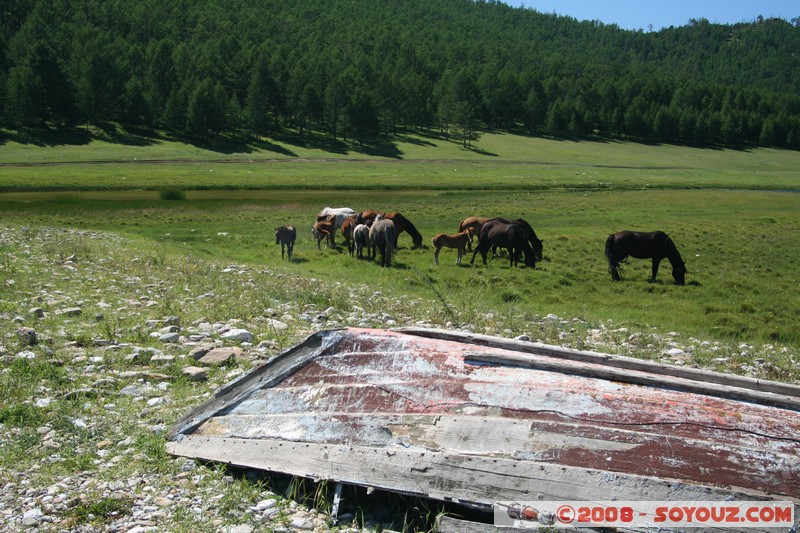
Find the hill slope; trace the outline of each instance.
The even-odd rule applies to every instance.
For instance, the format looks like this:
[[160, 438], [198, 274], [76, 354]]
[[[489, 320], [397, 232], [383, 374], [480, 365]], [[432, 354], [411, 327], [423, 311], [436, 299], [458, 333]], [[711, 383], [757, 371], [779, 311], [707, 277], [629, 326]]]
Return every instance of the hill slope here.
[[435, 128], [461, 136], [467, 146], [474, 131], [490, 128], [562, 136], [621, 136], [682, 143], [800, 147], [800, 28], [780, 19], [728, 26], [693, 20], [689, 26], [648, 33], [510, 7], [502, 3], [461, 0], [408, 0], [401, 2], [299, 0], [294, 2], [239, 0], [170, 2], [121, 0], [85, 2], [27, 0], [0, 11], [0, 85], [4, 102], [2, 123], [11, 129], [109, 122], [168, 129], [197, 140], [213, 140], [222, 135], [269, 135], [280, 129], [323, 130], [334, 140], [344, 136], [365, 143], [403, 128]]

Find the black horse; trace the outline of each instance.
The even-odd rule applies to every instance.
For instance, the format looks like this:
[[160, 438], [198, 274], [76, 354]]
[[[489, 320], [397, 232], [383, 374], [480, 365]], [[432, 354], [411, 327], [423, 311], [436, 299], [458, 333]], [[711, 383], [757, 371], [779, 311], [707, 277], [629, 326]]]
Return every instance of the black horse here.
[[478, 253], [482, 255], [483, 263], [487, 264], [487, 253], [493, 247], [507, 248], [510, 259], [510, 266], [516, 266], [521, 255], [524, 254], [525, 260], [525, 265], [534, 268], [537, 256], [541, 259], [541, 242], [536, 238], [538, 245], [538, 252], [531, 246], [530, 237], [532, 230], [528, 224], [523, 221], [513, 221], [505, 219], [491, 219], [485, 223], [481, 229], [479, 243], [475, 248], [471, 262], [472, 265]]
[[606, 241], [605, 254], [609, 264], [609, 272], [614, 281], [620, 280], [621, 270], [620, 264], [629, 256], [639, 259], [652, 258], [652, 276], [651, 280], [655, 281], [661, 260], [667, 257], [673, 268], [672, 274], [676, 284], [684, 286], [686, 269], [685, 264], [675, 245], [669, 236], [661, 231], [650, 232], [622, 231], [609, 236]]

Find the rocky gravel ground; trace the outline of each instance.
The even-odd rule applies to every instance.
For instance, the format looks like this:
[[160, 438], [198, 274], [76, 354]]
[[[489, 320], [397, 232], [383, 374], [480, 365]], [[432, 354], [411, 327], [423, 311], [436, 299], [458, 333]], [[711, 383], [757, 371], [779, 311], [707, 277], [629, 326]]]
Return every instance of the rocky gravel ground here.
[[[551, 315], [531, 318], [485, 316], [476, 324], [452, 324], [452, 316], [437, 314], [429, 302], [409, 301], [392, 313], [371, 311], [383, 308], [384, 295], [367, 287], [333, 284], [324, 288], [311, 280], [241, 265], [218, 265], [189, 259], [178, 261], [149, 250], [133, 251], [123, 237], [96, 232], [41, 228], [0, 228], [0, 519], [0, 531], [363, 531], [412, 529], [413, 516], [394, 507], [390, 500], [361, 495], [343, 506], [336, 521], [329, 516], [330, 491], [324, 486], [171, 457], [164, 450], [164, 433], [180, 416], [234, 378], [317, 330], [347, 326], [370, 327], [428, 326], [446, 327], [655, 359], [677, 364], [703, 365], [755, 376], [769, 374], [772, 346], [726, 345], [683, 336], [678, 332], [637, 331]], [[433, 513], [432, 508], [418, 502], [412, 505], [423, 519]]]

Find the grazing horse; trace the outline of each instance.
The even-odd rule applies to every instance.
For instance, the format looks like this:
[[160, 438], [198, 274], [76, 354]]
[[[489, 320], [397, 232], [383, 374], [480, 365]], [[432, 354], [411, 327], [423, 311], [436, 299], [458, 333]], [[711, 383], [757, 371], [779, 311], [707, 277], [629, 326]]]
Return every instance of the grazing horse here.
[[389, 266], [394, 252], [394, 243], [396, 239], [394, 222], [388, 219], [385, 219], [378, 215], [369, 230], [369, 238], [371, 253], [373, 258], [377, 258], [376, 249], [380, 251], [381, 255], [381, 259], [380, 263], [381, 267], [385, 266]]
[[534, 261], [533, 267], [535, 268], [535, 261], [542, 261], [543, 255], [543, 241], [539, 239], [535, 232], [528, 222], [523, 219], [518, 219], [511, 221], [504, 219], [496, 219], [508, 223], [517, 223], [523, 226], [526, 232], [528, 241], [531, 247], [533, 253]]
[[412, 239], [414, 248], [418, 248], [422, 246], [423, 241], [423, 237], [412, 223], [405, 216], [398, 212], [380, 213], [374, 210], [365, 210], [358, 214], [357, 217], [359, 223], [366, 223], [371, 220], [375, 220], [377, 216], [393, 221], [395, 225], [395, 238], [394, 247], [397, 248], [397, 240], [401, 232], [407, 232]]
[[398, 212], [385, 213], [384, 218], [392, 221], [395, 226], [395, 239], [394, 246], [397, 247], [397, 241], [399, 234], [405, 231], [408, 233], [412, 240], [414, 249], [422, 246], [423, 241], [423, 237], [411, 222], [410, 220]]
[[291, 261], [293, 253], [293, 249], [296, 238], [296, 229], [291, 225], [284, 225], [276, 229], [275, 235], [276, 239], [276, 245], [281, 243], [282, 260], [284, 257], [284, 252], [286, 248], [288, 255], [288, 259]]
[[335, 245], [335, 231], [341, 227], [346, 218], [356, 214], [354, 210], [347, 207], [335, 208], [325, 207], [317, 216], [316, 221], [324, 221], [329, 220], [332, 216], [335, 226], [334, 233], [331, 237], [332, 246]]
[[[480, 236], [480, 232], [482, 227], [490, 218], [482, 217], [478, 217], [472, 216], [462, 220], [459, 226], [458, 231], [460, 233], [470, 228], [472, 229], [474, 235]], [[469, 251], [472, 251], [472, 244], [470, 239], [468, 246]]]
[[655, 281], [661, 260], [667, 258], [672, 266], [672, 275], [676, 284], [684, 286], [686, 269], [685, 264], [674, 243], [668, 235], [661, 231], [647, 232], [623, 231], [611, 235], [606, 239], [605, 254], [609, 264], [609, 271], [613, 281], [619, 281], [621, 274], [621, 263], [629, 256], [639, 259], [652, 258], [652, 276], [651, 281]]
[[377, 216], [382, 214], [377, 211], [373, 210], [364, 210], [357, 214], [357, 221], [361, 224], [366, 224], [371, 221], [374, 221]]
[[312, 235], [316, 240], [319, 248], [321, 251], [321, 241], [327, 238], [326, 244], [329, 248], [334, 247], [335, 224], [333, 220], [333, 215], [331, 215], [328, 220], [317, 221], [312, 227]]
[[353, 257], [354, 249], [354, 244], [352, 239], [353, 233], [354, 228], [358, 225], [357, 217], [358, 216], [354, 214], [349, 216], [344, 219], [340, 227], [341, 231], [346, 243], [349, 254]]
[[359, 224], [353, 229], [352, 236], [352, 240], [355, 250], [355, 256], [360, 259], [363, 259], [363, 253], [364, 249], [367, 249], [367, 257], [370, 258], [369, 247], [369, 227], [364, 224]]
[[340, 215], [349, 216], [357, 214], [353, 209], [346, 207], [334, 208], [326, 207], [317, 214], [317, 220], [326, 220], [331, 215]]
[[477, 254], [481, 252], [483, 264], [487, 264], [487, 253], [492, 246], [504, 248], [508, 250], [510, 258], [510, 266], [517, 266], [520, 255], [524, 253], [525, 259], [525, 265], [535, 268], [535, 253], [530, 244], [528, 230], [526, 225], [514, 220], [506, 222], [501, 219], [493, 219], [486, 222], [482, 227], [478, 245], [475, 248], [471, 262], [473, 264]]
[[442, 247], [453, 248], [457, 249], [458, 253], [456, 264], [460, 265], [467, 246], [470, 245], [473, 239], [473, 232], [472, 228], [469, 228], [459, 233], [452, 235], [441, 233], [432, 238], [432, 244], [436, 249], [434, 257], [435, 264], [439, 265], [439, 254]]

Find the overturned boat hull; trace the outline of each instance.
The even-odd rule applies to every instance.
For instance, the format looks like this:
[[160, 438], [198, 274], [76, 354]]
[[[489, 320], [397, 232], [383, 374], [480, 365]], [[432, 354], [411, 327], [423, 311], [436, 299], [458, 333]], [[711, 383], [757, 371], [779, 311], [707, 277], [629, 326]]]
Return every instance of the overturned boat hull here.
[[329, 480], [489, 508], [499, 500], [788, 500], [798, 503], [800, 494], [800, 387], [622, 357], [486, 336], [427, 329], [384, 330], [346, 329], [318, 332], [229, 385], [180, 420], [170, 432], [168, 449], [172, 454], [312, 478]]

